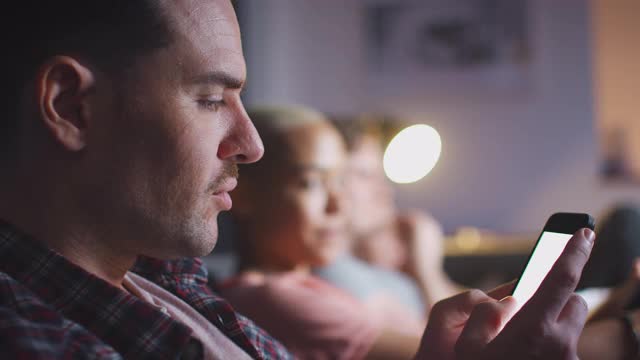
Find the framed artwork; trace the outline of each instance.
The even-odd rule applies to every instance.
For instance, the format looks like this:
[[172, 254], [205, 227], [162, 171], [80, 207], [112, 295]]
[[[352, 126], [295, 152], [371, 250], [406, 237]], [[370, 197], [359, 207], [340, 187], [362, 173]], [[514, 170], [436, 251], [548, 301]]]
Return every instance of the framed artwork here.
[[381, 1], [365, 1], [366, 66], [369, 88], [376, 89], [384, 88], [391, 89], [395, 94], [439, 91], [448, 88], [478, 90], [512, 91], [527, 85], [527, 77], [532, 55], [529, 37], [529, 28], [527, 0], [408, 0]]
[[599, 134], [600, 138], [600, 174], [602, 179], [607, 182], [640, 184], [640, 121], [601, 121]]

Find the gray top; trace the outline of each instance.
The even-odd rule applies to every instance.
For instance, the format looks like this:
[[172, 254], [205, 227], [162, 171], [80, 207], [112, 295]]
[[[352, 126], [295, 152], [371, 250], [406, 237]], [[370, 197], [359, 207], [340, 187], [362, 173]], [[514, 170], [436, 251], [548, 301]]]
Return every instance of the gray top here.
[[396, 299], [421, 315], [425, 316], [425, 307], [423, 299], [417, 286], [413, 280], [405, 274], [398, 272], [389, 270], [371, 265], [351, 255], [344, 255], [331, 264], [325, 267], [315, 269], [314, 274], [337, 287], [342, 289], [349, 293], [358, 299], [365, 301], [371, 297], [382, 293], [391, 295]]

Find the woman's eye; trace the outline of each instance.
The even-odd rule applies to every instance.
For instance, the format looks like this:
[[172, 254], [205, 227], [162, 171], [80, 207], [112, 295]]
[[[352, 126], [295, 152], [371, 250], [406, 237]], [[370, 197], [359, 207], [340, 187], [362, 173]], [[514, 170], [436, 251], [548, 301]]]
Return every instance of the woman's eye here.
[[306, 189], [310, 189], [318, 187], [323, 185], [323, 183], [320, 179], [312, 178], [302, 178], [301, 183], [302, 187]]
[[213, 111], [218, 111], [221, 106], [224, 105], [224, 100], [199, 99], [197, 102], [200, 107], [206, 110]]

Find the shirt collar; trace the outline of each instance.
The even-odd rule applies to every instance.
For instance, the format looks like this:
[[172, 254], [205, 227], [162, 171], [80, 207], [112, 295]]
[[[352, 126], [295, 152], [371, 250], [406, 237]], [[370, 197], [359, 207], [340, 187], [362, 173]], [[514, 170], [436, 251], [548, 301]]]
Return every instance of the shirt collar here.
[[191, 329], [172, 319], [154, 307], [77, 266], [43, 244], [9, 224], [0, 220], [0, 271], [8, 274], [65, 317], [80, 324], [117, 350], [126, 358], [141, 358], [155, 355], [159, 358], [176, 358], [191, 338]]

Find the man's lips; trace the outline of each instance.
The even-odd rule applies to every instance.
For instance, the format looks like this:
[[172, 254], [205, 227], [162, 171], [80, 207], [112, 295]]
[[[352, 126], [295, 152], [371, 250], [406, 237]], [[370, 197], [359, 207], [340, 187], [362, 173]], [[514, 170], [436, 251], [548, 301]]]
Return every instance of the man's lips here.
[[237, 179], [235, 178], [227, 178], [219, 184], [219, 186], [215, 189], [213, 194], [216, 195], [224, 192], [228, 192], [227, 193], [232, 191], [236, 188], [237, 184]]
[[228, 178], [223, 181], [220, 184], [214, 191], [213, 196], [221, 207], [221, 211], [229, 211], [232, 207], [232, 200], [229, 193], [235, 189], [237, 185], [237, 178]]

